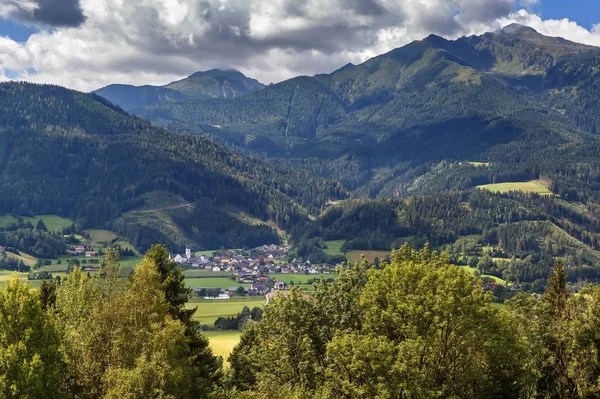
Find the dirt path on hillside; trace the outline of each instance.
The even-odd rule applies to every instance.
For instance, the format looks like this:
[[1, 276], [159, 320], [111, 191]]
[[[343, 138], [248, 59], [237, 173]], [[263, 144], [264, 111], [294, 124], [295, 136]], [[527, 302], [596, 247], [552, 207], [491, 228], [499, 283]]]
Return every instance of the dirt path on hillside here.
[[178, 209], [185, 208], [191, 208], [193, 204], [187, 203], [183, 204], [177, 205], [167, 207], [151, 209], [140, 210], [136, 210], [135, 212], [146, 213], [161, 211]]

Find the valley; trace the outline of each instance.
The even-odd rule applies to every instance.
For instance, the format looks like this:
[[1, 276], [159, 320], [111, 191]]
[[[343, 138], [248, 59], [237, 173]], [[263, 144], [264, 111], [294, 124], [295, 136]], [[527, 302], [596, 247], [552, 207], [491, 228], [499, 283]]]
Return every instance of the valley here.
[[[579, 365], [598, 361], [597, 317], [600, 307], [600, 134], [600, 49], [541, 34], [531, 28], [515, 24], [492, 32], [450, 40], [433, 35], [330, 73], [297, 77], [267, 85], [232, 69], [210, 69], [164, 85], [109, 85], [87, 94], [57, 86], [13, 81], [0, 83], [0, 216], [0, 302], [16, 298], [39, 314], [28, 331], [60, 330], [45, 337], [80, 369], [60, 389], [86, 392], [115, 380], [126, 386], [156, 372], [170, 370], [158, 378], [166, 386], [179, 378], [196, 391], [188, 396], [220, 399], [248, 397], [297, 397], [350, 398], [397, 397], [387, 386], [394, 380], [412, 397], [524, 397], [542, 386], [541, 373], [550, 374], [548, 381], [579, 380], [582, 398], [597, 395], [598, 367], [587, 378]], [[571, 371], [557, 376], [543, 360], [560, 341]], [[125, 358], [123, 368], [112, 368], [113, 353]], [[126, 358], [133, 347], [137, 357]]]

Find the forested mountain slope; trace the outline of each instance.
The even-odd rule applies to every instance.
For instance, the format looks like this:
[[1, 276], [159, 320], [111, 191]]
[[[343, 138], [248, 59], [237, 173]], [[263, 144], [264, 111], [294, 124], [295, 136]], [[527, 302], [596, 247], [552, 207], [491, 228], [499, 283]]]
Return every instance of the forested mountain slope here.
[[534, 174], [545, 167], [523, 166], [533, 157], [550, 161], [551, 166], [542, 173], [552, 173], [552, 166], [563, 163], [568, 171], [582, 144], [588, 147], [583, 154], [597, 153], [598, 142], [594, 135], [600, 131], [598, 74], [600, 62], [600, 49], [542, 35], [527, 27], [512, 25], [498, 31], [451, 41], [433, 35], [369, 60], [361, 65], [348, 65], [331, 74], [295, 78], [234, 99], [189, 99], [144, 107], [136, 110], [137, 114], [182, 131], [202, 134], [277, 158], [285, 158], [285, 162], [338, 180], [361, 196], [412, 195], [410, 187], [422, 176], [434, 171], [441, 161], [491, 161], [507, 175]]
[[301, 223], [293, 228], [292, 235], [298, 246], [299, 254], [314, 261], [323, 258], [328, 241], [344, 240], [343, 251], [389, 250], [408, 243], [419, 248], [428, 243], [434, 247], [447, 251], [453, 263], [478, 268], [482, 274], [491, 274], [513, 283], [530, 284], [547, 277], [557, 258], [563, 259], [571, 281], [588, 280], [600, 281], [600, 206], [590, 201], [586, 204], [570, 202], [548, 195], [541, 196], [515, 192], [500, 194], [484, 190], [458, 191], [400, 199], [360, 200], [343, 201], [333, 205], [315, 220]]
[[249, 223], [248, 219], [270, 221], [285, 229], [315, 213], [330, 199], [343, 198], [346, 194], [339, 184], [313, 176], [303, 171], [296, 171], [235, 153], [198, 136], [181, 136], [153, 127], [146, 121], [131, 116], [100, 97], [68, 90], [60, 87], [17, 83], [0, 84], [0, 213], [29, 214], [59, 213], [71, 217], [83, 226], [110, 227], [125, 235], [143, 250], [154, 242], [164, 242], [175, 250], [189, 244], [207, 248], [240, 246], [279, 241], [279, 236], [265, 223]]

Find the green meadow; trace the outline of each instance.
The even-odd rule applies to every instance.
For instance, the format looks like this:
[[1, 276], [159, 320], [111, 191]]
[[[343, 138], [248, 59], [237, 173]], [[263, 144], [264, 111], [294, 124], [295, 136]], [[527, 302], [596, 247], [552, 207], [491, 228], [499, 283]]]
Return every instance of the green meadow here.
[[[40, 219], [44, 221], [44, 223], [49, 231], [62, 231], [63, 228], [71, 226], [73, 224], [73, 220], [55, 215], [40, 215], [33, 217], [22, 217], [23, 221], [32, 223], [34, 227]], [[6, 226], [17, 223], [17, 218], [11, 215], [0, 216], [0, 228]]]
[[540, 180], [532, 180], [534, 181], [522, 182], [511, 182], [492, 184], [477, 186], [477, 188], [492, 191], [492, 192], [505, 193], [512, 191], [518, 191], [532, 193], [536, 193], [546, 195], [551, 195], [552, 193], [549, 189], [547, 184]]
[[257, 297], [233, 297], [227, 300], [210, 300], [198, 299], [195, 296], [193, 301], [186, 304], [187, 309], [198, 308], [194, 315], [193, 319], [204, 325], [213, 325], [217, 318], [222, 317], [234, 317], [243, 310], [244, 306], [247, 306], [251, 309], [256, 306], [260, 307], [264, 305], [266, 300], [264, 296]]
[[226, 289], [230, 287], [237, 287], [242, 286], [246, 288], [250, 288], [250, 284], [244, 283], [239, 283], [228, 278], [224, 277], [210, 277], [206, 278], [186, 278], [185, 283], [187, 287], [192, 289], [199, 288], [221, 288]]
[[325, 243], [327, 247], [327, 248], [323, 250], [326, 254], [331, 256], [340, 255], [344, 256], [345, 255], [342, 251], [342, 247], [345, 242], [345, 240], [333, 240], [331, 241], [326, 241]]
[[[496, 282], [503, 285], [510, 285], [503, 279], [495, 276], [489, 275], [482, 275], [479, 277], [487, 277], [492, 279]], [[473, 274], [477, 271], [477, 269], [469, 266], [459, 266], [461, 267]]]

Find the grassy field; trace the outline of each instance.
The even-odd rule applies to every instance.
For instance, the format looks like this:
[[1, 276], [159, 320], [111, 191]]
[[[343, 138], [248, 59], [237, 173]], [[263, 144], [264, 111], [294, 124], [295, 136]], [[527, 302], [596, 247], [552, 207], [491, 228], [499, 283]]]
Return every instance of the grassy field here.
[[341, 255], [343, 256], [344, 254], [341, 249], [343, 245], [345, 242], [345, 240], [336, 240], [332, 241], [326, 241], [327, 249], [322, 250], [328, 255], [333, 256], [337, 255]]
[[391, 251], [380, 251], [358, 250], [354, 250], [347, 253], [348, 260], [352, 262], [357, 262], [361, 261], [363, 254], [371, 263], [377, 256], [382, 262], [385, 257], [391, 254]]
[[[492, 279], [496, 282], [503, 285], [508, 285], [508, 283], [503, 279], [495, 276], [487, 275], [483, 275], [480, 277], [487, 277]], [[474, 273], [478, 270], [474, 268], [469, 266], [460, 266], [467, 270], [472, 274], [476, 274]]]
[[227, 360], [234, 348], [239, 342], [242, 333], [239, 331], [208, 331], [203, 333], [209, 338], [209, 344], [214, 354], [223, 358], [225, 368], [228, 368], [229, 364]]
[[38, 270], [46, 271], [54, 273], [66, 273], [67, 271], [68, 265], [65, 263], [63, 263], [59, 265], [58, 264], [54, 264], [47, 266], [43, 266]]
[[[63, 228], [71, 226], [73, 222], [70, 218], [65, 218], [55, 215], [39, 215], [34, 217], [24, 217], [22, 218], [25, 222], [30, 221], [34, 227], [41, 218], [44, 222], [44, 223], [49, 231], [62, 231]], [[8, 215], [0, 217], [0, 227], [7, 226], [17, 222], [17, 218], [11, 215]]]
[[109, 242], [113, 240], [119, 236], [113, 232], [106, 230], [99, 230], [93, 229], [91, 230], [87, 230], [90, 235], [90, 239], [95, 242], [100, 243], [105, 242]]
[[141, 261], [141, 257], [135, 256], [131, 256], [127, 257], [121, 257], [119, 261], [122, 271], [127, 273], [133, 270], [136, 265]]
[[201, 256], [212, 257], [214, 252], [218, 251], [220, 250], [205, 250], [201, 251], [198, 251], [194, 253], [194, 256], [198, 257]]
[[[32, 289], [33, 288], [38, 290], [42, 283], [42, 280], [27, 280], [27, 277], [28, 273], [18, 273], [20, 281], [24, 282], [28, 281]], [[0, 286], [3, 286], [7, 281], [11, 279], [15, 272], [13, 271], [4, 270], [0, 270]]]
[[20, 254], [21, 255], [18, 255], [12, 252], [7, 252], [7, 256], [10, 257], [20, 260], [22, 260], [25, 265], [31, 266], [33, 265], [37, 262], [37, 258], [34, 257], [19, 250]]
[[307, 282], [312, 279], [322, 279], [337, 278], [337, 274], [333, 273], [327, 274], [290, 274], [274, 273], [269, 276], [276, 281], [281, 281], [289, 285], [293, 280], [295, 288], [296, 286], [304, 290], [311, 291], [315, 290], [313, 284]]
[[547, 195], [551, 195], [552, 193], [549, 189], [547, 184], [540, 180], [532, 180], [534, 181], [522, 182], [511, 182], [485, 185], [477, 186], [477, 188], [482, 189], [488, 190], [493, 192], [504, 193], [511, 191], [519, 191], [531, 193], [535, 193]]
[[218, 317], [230, 317], [235, 316], [243, 310], [244, 306], [247, 306], [251, 309], [256, 306], [260, 307], [264, 305], [265, 301], [264, 295], [259, 297], [234, 297], [228, 300], [206, 300], [194, 298], [194, 302], [188, 302], [185, 307], [189, 309], [197, 307], [197, 310], [192, 318], [201, 324], [213, 325]]
[[237, 287], [242, 286], [246, 288], [250, 288], [250, 284], [244, 284], [238, 283], [228, 278], [224, 277], [209, 277], [205, 278], [186, 278], [185, 281], [186, 286], [193, 289], [196, 288], [221, 288], [226, 289], [230, 287]]
[[[68, 264], [67, 260], [72, 259], [78, 259], [82, 265], [92, 265], [97, 266], [97, 264], [88, 263], [90, 259], [83, 256], [65, 255], [61, 255], [56, 258], [52, 260], [52, 266], [46, 266], [41, 270], [53, 270], [49, 267], [56, 268], [59, 270], [66, 270]], [[142, 256], [121, 256], [119, 260], [122, 269], [126, 272], [131, 271], [141, 260]], [[99, 257], [93, 258], [101, 262], [105, 259], [105, 256], [97, 256]], [[81, 263], [83, 260], [87, 260], [85, 264]], [[59, 266], [58, 261], [60, 260], [61, 264]]]
[[333, 278], [333, 279], [337, 278], [337, 274], [333, 273], [327, 274], [292, 274], [274, 273], [269, 275], [273, 280], [285, 282], [287, 285], [292, 281], [298, 283], [307, 284], [308, 280], [315, 279], [326, 279]]
[[184, 270], [184, 276], [187, 278], [200, 278], [221, 277], [230, 277], [232, 274], [228, 272], [214, 272], [206, 270], [198, 269], [187, 269], [189, 270]]

